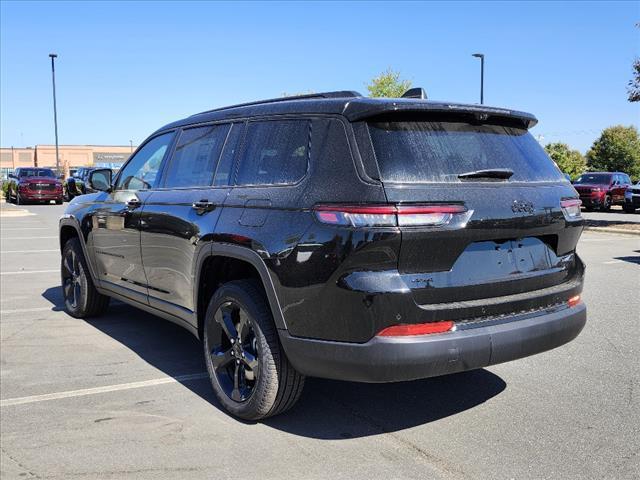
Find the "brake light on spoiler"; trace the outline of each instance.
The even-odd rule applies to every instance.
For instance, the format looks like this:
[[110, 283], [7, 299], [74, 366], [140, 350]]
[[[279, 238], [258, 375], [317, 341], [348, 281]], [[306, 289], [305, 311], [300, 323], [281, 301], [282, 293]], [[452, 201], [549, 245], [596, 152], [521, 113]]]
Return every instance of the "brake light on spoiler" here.
[[319, 205], [314, 208], [316, 218], [322, 223], [340, 226], [361, 227], [379, 227], [442, 226], [454, 224], [461, 227], [460, 223], [465, 224], [472, 212], [463, 205], [459, 204], [435, 204], [431, 205]]

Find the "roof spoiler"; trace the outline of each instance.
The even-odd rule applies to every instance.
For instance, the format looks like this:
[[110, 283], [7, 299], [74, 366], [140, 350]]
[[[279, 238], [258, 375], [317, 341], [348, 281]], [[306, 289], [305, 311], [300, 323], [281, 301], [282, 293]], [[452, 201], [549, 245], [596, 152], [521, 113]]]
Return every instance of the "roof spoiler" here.
[[403, 94], [402, 94], [401, 98], [423, 99], [427, 99], [427, 95], [425, 90], [422, 88], [418, 87], [416, 88], [412, 88], [408, 90]]

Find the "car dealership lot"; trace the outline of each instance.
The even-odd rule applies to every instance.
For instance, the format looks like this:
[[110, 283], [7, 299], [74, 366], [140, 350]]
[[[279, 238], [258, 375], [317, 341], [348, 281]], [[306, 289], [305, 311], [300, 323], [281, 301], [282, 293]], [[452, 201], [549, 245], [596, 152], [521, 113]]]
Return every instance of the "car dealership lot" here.
[[[372, 385], [310, 379], [298, 405], [292, 411], [260, 423], [239, 422], [219, 410], [205, 375], [200, 345], [189, 333], [172, 324], [114, 301], [107, 315], [88, 321], [73, 319], [61, 311], [57, 220], [64, 206], [41, 205], [21, 207], [36, 215], [1, 217], [0, 271], [1, 309], [0, 335], [1, 374], [0, 378], [1, 478], [293, 478], [638, 478], [640, 472], [640, 376], [637, 369], [640, 346], [640, 237], [588, 232], [584, 234], [577, 250], [588, 265], [584, 297], [590, 310], [587, 327], [575, 341], [556, 350], [514, 362], [452, 376], [398, 384]], [[638, 219], [637, 215], [624, 215], [626, 220]], [[19, 208], [3, 204], [2, 209]]]

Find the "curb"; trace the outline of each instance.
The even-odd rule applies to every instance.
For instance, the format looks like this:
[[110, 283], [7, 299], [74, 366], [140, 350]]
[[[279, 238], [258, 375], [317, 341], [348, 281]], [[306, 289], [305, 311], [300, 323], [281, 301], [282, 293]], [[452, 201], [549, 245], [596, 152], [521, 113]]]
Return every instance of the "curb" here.
[[640, 236], [640, 230], [623, 229], [619, 228], [605, 227], [601, 227], [585, 226], [583, 230], [588, 231], [606, 233], [622, 234], [626, 235], [635, 236]]

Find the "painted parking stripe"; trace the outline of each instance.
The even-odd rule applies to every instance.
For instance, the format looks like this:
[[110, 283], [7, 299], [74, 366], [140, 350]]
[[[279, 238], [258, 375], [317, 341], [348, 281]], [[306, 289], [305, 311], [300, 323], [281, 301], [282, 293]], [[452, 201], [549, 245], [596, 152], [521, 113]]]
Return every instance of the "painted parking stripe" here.
[[12, 228], [2, 227], [1, 229], [4, 231], [10, 231], [15, 230], [19, 231], [26, 230], [54, 230], [53, 228], [41, 227], [30, 227]]
[[0, 272], [0, 275], [4, 276], [7, 275], [14, 275], [29, 274], [33, 274], [54, 273], [58, 273], [60, 272], [59, 268], [54, 270], [44, 270], [30, 271], [26, 270], [22, 271], [4, 272]]
[[62, 399], [92, 395], [127, 390], [180, 382], [198, 380], [208, 378], [208, 373], [199, 373], [172, 377], [168, 377], [144, 381], [121, 384], [61, 392], [0, 400], [0, 407], [13, 406]]
[[0, 254], [6, 254], [25, 253], [35, 253], [54, 252], [58, 252], [61, 250], [57, 249], [46, 249], [44, 250], [18, 250], [0, 251]]
[[2, 240], [30, 240], [49, 239], [56, 239], [59, 237], [57, 236], [32, 236], [28, 237], [1, 237]]
[[16, 309], [12, 309], [4, 310], [0, 309], [0, 315], [14, 314], [19, 313], [26, 313], [46, 311], [53, 311], [51, 307], [36, 307], [32, 308]]

